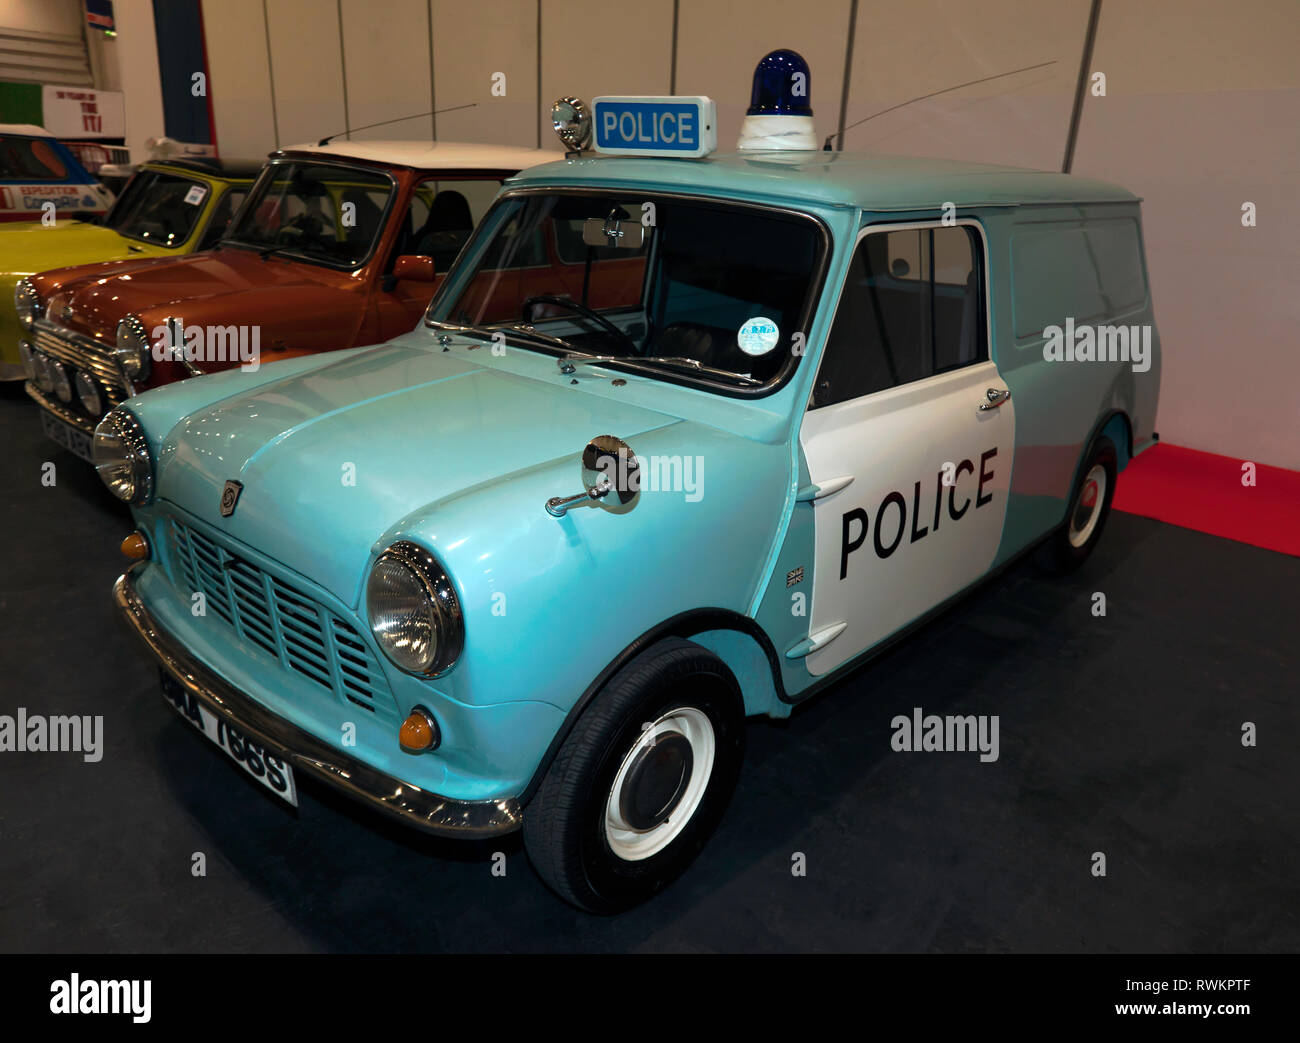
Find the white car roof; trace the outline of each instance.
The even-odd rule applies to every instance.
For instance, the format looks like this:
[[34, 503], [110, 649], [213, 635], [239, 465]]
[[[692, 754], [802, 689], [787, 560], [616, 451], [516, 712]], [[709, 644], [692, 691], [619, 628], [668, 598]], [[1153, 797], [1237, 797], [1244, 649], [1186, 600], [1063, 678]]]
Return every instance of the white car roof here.
[[310, 143], [282, 147], [281, 153], [309, 153], [383, 163], [420, 169], [465, 169], [518, 170], [564, 158], [562, 151], [444, 141], [359, 141], [335, 140], [325, 145]]
[[49, 138], [55, 137], [42, 127], [34, 125], [18, 124], [0, 124], [0, 134], [10, 134]]

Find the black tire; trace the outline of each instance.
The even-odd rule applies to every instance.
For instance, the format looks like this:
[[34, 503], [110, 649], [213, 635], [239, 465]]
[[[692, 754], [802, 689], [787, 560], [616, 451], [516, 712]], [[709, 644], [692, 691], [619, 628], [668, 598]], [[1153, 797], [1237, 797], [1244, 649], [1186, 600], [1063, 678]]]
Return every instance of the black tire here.
[[[740, 772], [746, 742], [743, 698], [734, 676], [721, 660], [701, 646], [679, 638], [667, 638], [640, 653], [619, 671], [586, 709], [566, 739], [524, 814], [523, 839], [532, 864], [544, 882], [565, 900], [595, 914], [619, 912], [652, 897], [683, 872], [701, 850], [725, 812]], [[683, 828], [662, 850], [637, 860], [622, 858], [611, 845], [606, 826], [607, 805], [624, 760], [643, 736], [643, 726], [683, 707], [706, 716], [714, 738], [713, 763], [703, 794]], [[691, 780], [691, 770], [683, 767], [682, 779]]]
[[[1080, 471], [1063, 524], [1040, 547], [1037, 558], [1039, 565], [1046, 571], [1055, 575], [1065, 574], [1079, 567], [1092, 552], [1100, 539], [1109, 515], [1117, 480], [1117, 453], [1114, 445], [1107, 437], [1099, 437], [1094, 443]], [[1082, 544], [1077, 546], [1071, 541], [1072, 523], [1081, 508], [1081, 500], [1089, 483], [1089, 475], [1097, 465], [1104, 469], [1106, 480], [1098, 515], [1090, 533]]]

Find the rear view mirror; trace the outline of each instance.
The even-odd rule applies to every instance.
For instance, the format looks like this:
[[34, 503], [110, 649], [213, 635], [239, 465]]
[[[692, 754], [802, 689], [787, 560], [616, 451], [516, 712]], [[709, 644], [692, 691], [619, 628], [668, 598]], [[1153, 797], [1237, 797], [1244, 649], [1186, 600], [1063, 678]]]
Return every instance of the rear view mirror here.
[[426, 282], [433, 282], [436, 278], [435, 265], [432, 257], [427, 255], [403, 255], [396, 259], [392, 273], [395, 280], [406, 280]]
[[639, 222], [628, 220], [619, 220], [611, 218], [589, 218], [584, 222], [583, 239], [588, 246], [636, 250], [642, 247], [644, 239], [644, 228]]

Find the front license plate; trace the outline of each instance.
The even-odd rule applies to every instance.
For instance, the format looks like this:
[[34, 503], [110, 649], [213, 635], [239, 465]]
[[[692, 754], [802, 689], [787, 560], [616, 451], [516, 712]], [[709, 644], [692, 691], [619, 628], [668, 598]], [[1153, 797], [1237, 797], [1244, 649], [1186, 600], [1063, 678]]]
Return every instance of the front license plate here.
[[42, 409], [41, 420], [44, 433], [53, 441], [88, 462], [93, 462], [92, 447], [92, 438], [84, 432], [64, 422]]
[[208, 710], [176, 681], [167, 674], [162, 674], [162, 688], [168, 702], [179, 714], [219, 747], [247, 773], [272, 792], [295, 808], [298, 804], [292, 769], [283, 759], [250, 739], [239, 730]]

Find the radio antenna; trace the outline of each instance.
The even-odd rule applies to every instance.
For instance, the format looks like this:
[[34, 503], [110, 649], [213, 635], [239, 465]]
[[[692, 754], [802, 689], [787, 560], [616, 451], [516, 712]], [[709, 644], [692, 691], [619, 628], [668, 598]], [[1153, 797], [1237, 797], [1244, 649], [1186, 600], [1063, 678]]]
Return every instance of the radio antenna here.
[[334, 133], [323, 138], [318, 141], [318, 146], [328, 145], [333, 139], [341, 134], [383, 126], [412, 119], [416, 119], [426, 116], [434, 116], [453, 111], [475, 107], [476, 103], [465, 104], [379, 122]]
[[1057, 60], [1053, 60], [969, 81], [926, 94], [892, 106], [874, 113], [827, 137], [823, 147], [823, 151], [833, 151], [832, 142], [838, 136], [840, 140], [838, 149], [842, 151], [844, 133], [848, 130], [853, 129], [868, 121], [911, 104], [970, 86], [1056, 64]]

